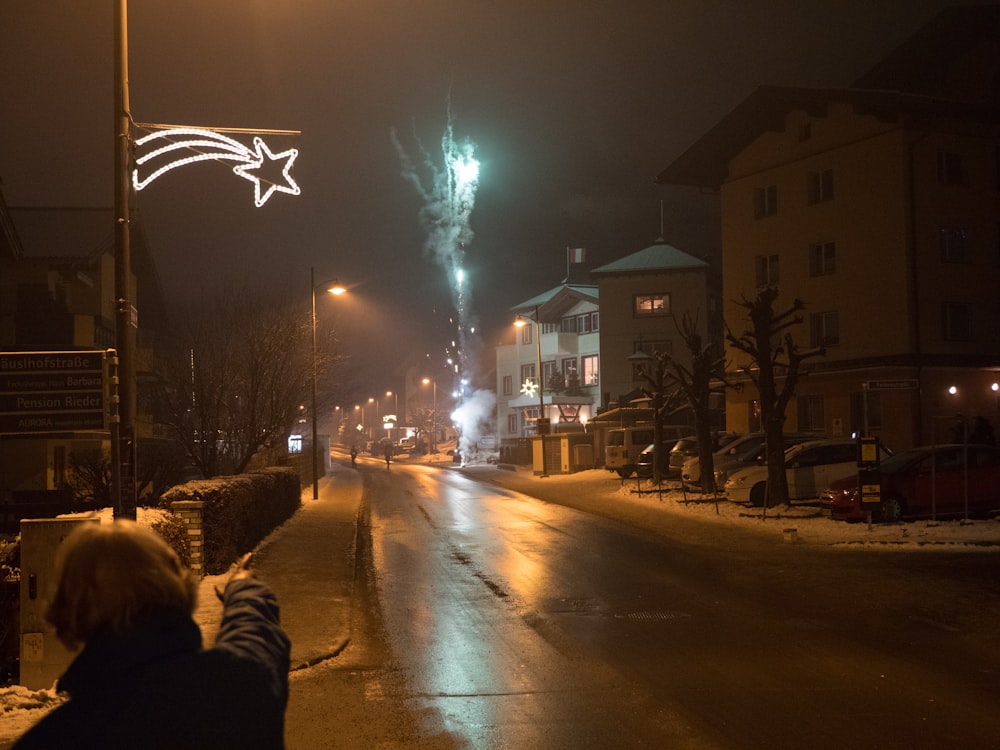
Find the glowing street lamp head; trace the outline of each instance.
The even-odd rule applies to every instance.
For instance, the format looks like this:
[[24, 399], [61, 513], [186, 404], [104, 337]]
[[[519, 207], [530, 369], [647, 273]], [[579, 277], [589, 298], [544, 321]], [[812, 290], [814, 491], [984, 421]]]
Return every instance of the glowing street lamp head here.
[[336, 296], [339, 296], [347, 292], [347, 289], [336, 280], [334, 280], [331, 285], [327, 288], [327, 292]]

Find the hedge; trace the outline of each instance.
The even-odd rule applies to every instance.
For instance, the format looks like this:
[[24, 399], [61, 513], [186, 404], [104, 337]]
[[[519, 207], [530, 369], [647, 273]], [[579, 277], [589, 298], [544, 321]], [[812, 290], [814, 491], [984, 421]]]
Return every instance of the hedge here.
[[160, 507], [169, 508], [172, 502], [180, 500], [197, 500], [203, 502], [203, 542], [204, 570], [207, 575], [216, 575], [225, 572], [234, 561], [252, 549], [272, 531], [293, 515], [300, 505], [301, 493], [299, 476], [292, 468], [278, 467], [240, 475], [193, 481], [172, 488], [161, 496]]

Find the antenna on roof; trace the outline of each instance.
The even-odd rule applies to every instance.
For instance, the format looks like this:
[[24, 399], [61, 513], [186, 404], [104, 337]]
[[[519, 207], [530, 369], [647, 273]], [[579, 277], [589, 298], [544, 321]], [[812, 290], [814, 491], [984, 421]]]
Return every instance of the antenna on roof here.
[[659, 236], [657, 240], [658, 243], [665, 243], [664, 232], [664, 210], [663, 201], [661, 198], [660, 203], [660, 231]]

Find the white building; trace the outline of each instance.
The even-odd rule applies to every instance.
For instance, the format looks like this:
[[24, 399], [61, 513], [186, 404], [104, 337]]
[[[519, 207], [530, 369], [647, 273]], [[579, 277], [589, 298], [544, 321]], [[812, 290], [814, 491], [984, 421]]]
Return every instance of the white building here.
[[[535, 435], [539, 416], [549, 420], [552, 432], [581, 431], [596, 412], [601, 398], [599, 351], [599, 308], [597, 287], [589, 284], [569, 283], [572, 273], [563, 284], [512, 307], [512, 324], [509, 340], [496, 348], [497, 406], [497, 433], [501, 443]], [[515, 318], [523, 324], [517, 327], [513, 325]]]

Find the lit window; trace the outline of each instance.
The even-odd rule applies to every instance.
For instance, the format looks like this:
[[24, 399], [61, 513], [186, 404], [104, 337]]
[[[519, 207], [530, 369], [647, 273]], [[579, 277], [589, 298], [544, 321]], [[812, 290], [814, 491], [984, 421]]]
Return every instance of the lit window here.
[[634, 298], [634, 308], [636, 316], [663, 315], [670, 314], [670, 298], [668, 294], [653, 294], [651, 295], [636, 295]]
[[594, 354], [581, 357], [582, 377], [582, 385], [586, 386], [599, 384], [599, 360], [598, 355]]

